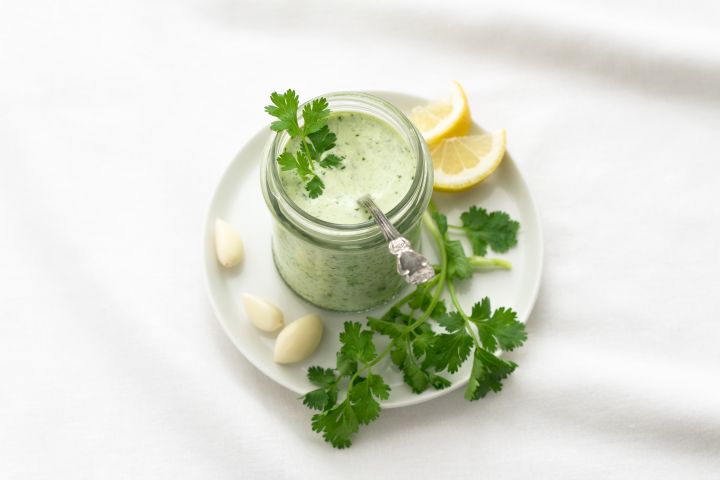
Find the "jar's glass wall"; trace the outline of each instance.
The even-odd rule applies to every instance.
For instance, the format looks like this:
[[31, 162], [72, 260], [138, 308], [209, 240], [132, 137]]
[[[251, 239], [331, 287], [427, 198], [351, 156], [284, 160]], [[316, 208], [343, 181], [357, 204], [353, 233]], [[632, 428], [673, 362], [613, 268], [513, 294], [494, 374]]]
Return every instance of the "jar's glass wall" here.
[[[319, 245], [301, 236], [295, 234], [276, 221], [273, 239], [273, 252], [275, 264], [280, 274], [287, 284], [299, 295], [314, 304], [328, 309], [346, 311], [356, 311], [369, 309], [390, 299], [406, 284], [396, 271], [395, 257], [390, 254], [385, 244], [379, 244], [366, 249], [350, 250], [341, 250]], [[403, 235], [415, 245], [419, 245], [421, 227], [417, 224]]]
[[[337, 225], [315, 219], [299, 208], [287, 196], [279, 179], [276, 158], [287, 143], [287, 137], [279, 133], [270, 145], [261, 172], [261, 179], [265, 200], [275, 220], [272, 244], [276, 268], [289, 287], [302, 297], [320, 307], [344, 311], [356, 311], [369, 309], [390, 299], [403, 287], [404, 281], [396, 271], [395, 258], [387, 251], [387, 245], [377, 227], [371, 222], [354, 225]], [[432, 166], [425, 142], [406, 117], [391, 105], [376, 97], [359, 93], [340, 93], [325, 95], [333, 112], [356, 111], [375, 116], [391, 125], [410, 147], [417, 161], [414, 182], [404, 198], [388, 215], [399, 231], [419, 248], [421, 219], [432, 192]]]

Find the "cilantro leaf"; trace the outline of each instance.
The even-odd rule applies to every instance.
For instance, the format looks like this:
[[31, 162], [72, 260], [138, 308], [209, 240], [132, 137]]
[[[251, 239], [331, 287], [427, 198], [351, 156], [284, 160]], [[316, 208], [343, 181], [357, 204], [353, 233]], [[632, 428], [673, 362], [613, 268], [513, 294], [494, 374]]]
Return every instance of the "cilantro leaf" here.
[[432, 375], [430, 379], [431, 385], [437, 390], [441, 390], [448, 387], [452, 384], [450, 381], [443, 377], [438, 375]]
[[432, 348], [435, 340], [436, 334], [430, 329], [416, 333], [415, 337], [412, 342], [412, 351], [416, 358], [420, 358], [424, 355], [431, 353]]
[[502, 360], [486, 350], [476, 347], [470, 377], [465, 393], [465, 399], [472, 401], [482, 398], [491, 391], [498, 392], [502, 389], [502, 381], [506, 378], [515, 370], [517, 366], [514, 362]]
[[299, 105], [299, 98], [294, 90], [288, 89], [283, 95], [276, 92], [272, 93], [270, 98], [273, 105], [269, 105], [265, 107], [265, 111], [272, 116], [279, 118], [271, 124], [271, 129], [277, 132], [287, 130], [289, 135], [293, 138], [299, 136], [302, 132], [298, 124], [297, 113]]
[[337, 448], [345, 448], [350, 446], [352, 442], [352, 435], [358, 431], [360, 424], [368, 424], [378, 418], [381, 408], [379, 401], [389, 398], [390, 388], [379, 375], [368, 373], [367, 377], [358, 377], [349, 390], [347, 398], [336, 406], [330, 406], [323, 412], [312, 416], [312, 430], [323, 434], [324, 439]]
[[474, 304], [472, 308], [471, 315], [472, 320], [484, 320], [489, 318], [491, 314], [491, 308], [490, 301], [488, 297], [484, 297], [481, 301]]
[[401, 335], [403, 329], [402, 325], [388, 321], [382, 318], [368, 317], [368, 326], [373, 330], [379, 333], [393, 338]]
[[352, 358], [348, 356], [341, 351], [336, 352], [336, 369], [340, 377], [349, 377], [356, 373], [358, 367], [357, 362]]
[[[404, 382], [416, 393], [421, 393], [431, 386], [438, 389], [447, 387], [450, 383], [445, 379], [436, 375], [430, 370], [433, 364], [434, 346], [436, 336], [429, 324], [422, 324], [415, 327], [414, 331], [407, 331], [406, 327], [412, 323], [413, 318], [394, 305], [382, 318], [368, 317], [368, 326], [377, 332], [392, 338], [390, 349], [390, 357], [393, 363], [402, 371]], [[414, 310], [421, 307], [425, 312], [433, 299], [421, 284], [412, 295], [408, 303]], [[445, 302], [438, 302], [433, 309], [433, 315], [436, 311], [438, 316], [445, 313]]]
[[436, 370], [441, 371], [446, 369], [451, 373], [456, 373], [468, 357], [473, 346], [474, 342], [473, 338], [463, 329], [450, 333], [442, 334], [437, 336], [434, 345], [435, 352], [434, 359], [434, 366]]
[[336, 377], [333, 369], [324, 369], [318, 366], [313, 366], [309, 368], [307, 375], [309, 381], [314, 385], [321, 387], [326, 387], [332, 384], [336, 381]]
[[436, 319], [439, 325], [443, 326], [447, 331], [452, 333], [465, 329], [465, 321], [463, 317], [457, 312], [450, 312], [442, 315]]
[[447, 217], [443, 214], [435, 210], [436, 211], [432, 211], [431, 215], [437, 226], [442, 236], [446, 236], [448, 229]]
[[312, 418], [312, 429], [317, 432], [322, 434], [324, 439], [335, 447], [340, 449], [349, 447], [352, 443], [351, 436], [359, 430], [359, 422], [358, 417], [348, 400], [346, 400], [326, 412], [315, 414]]
[[362, 325], [358, 322], [344, 322], [344, 330], [340, 333], [339, 338], [342, 345], [339, 353], [348, 358], [356, 362], [367, 363], [371, 362], [377, 355], [375, 346], [373, 342], [373, 332], [370, 330], [363, 330]]
[[407, 336], [403, 337], [395, 342], [391, 354], [391, 358], [395, 364], [399, 367], [403, 374], [403, 380], [411, 389], [415, 393], [421, 393], [431, 386], [435, 388], [445, 388], [440, 386], [444, 381], [436, 379], [437, 375], [430, 369], [434, 367], [435, 361], [433, 355], [436, 335], [429, 330], [412, 340]]
[[305, 104], [302, 113], [304, 123], [303, 126], [303, 133], [307, 136], [320, 130], [326, 126], [326, 121], [330, 113], [327, 100], [322, 97], [315, 99], [311, 102]]
[[522, 345], [527, 338], [527, 334], [525, 330], [525, 325], [516, 320], [517, 315], [513, 310], [502, 307], [497, 309], [487, 323], [492, 329], [493, 335], [502, 349], [506, 351], [510, 351]]
[[390, 337], [395, 338], [404, 334], [405, 327], [410, 324], [410, 316], [404, 313], [397, 306], [393, 306], [380, 318], [368, 317], [368, 326], [375, 331], [379, 333]]
[[306, 155], [303, 151], [297, 151], [295, 155], [298, 166], [297, 169], [300, 176], [302, 180], [306, 180], [310, 176], [315, 175], [311, 165], [311, 161]]
[[474, 269], [468, 258], [465, 254], [463, 246], [459, 240], [445, 240], [444, 242], [448, 260], [448, 279], [469, 279], [474, 274]]
[[[408, 306], [413, 309], [425, 311], [429, 308], [433, 300], [433, 296], [429, 290], [429, 285], [426, 283], [418, 286], [411, 296], [408, 302]], [[439, 299], [436, 303], [430, 315], [431, 318], [436, 319], [446, 312], [446, 305], [443, 299]]]
[[474, 269], [469, 259], [466, 255], [462, 243], [458, 240], [449, 240], [448, 235], [448, 230], [447, 217], [443, 214], [437, 211], [431, 203], [430, 213], [440, 233], [440, 238], [438, 239], [439, 247], [444, 248], [447, 258], [447, 276], [449, 280], [458, 279], [462, 280], [472, 277]]
[[312, 156], [316, 159], [323, 153], [330, 150], [335, 147], [337, 139], [335, 133], [331, 132], [328, 126], [324, 125], [322, 128], [308, 135], [308, 139], [311, 141], [312, 149], [316, 154]]
[[339, 167], [344, 159], [344, 157], [339, 157], [333, 154], [328, 154], [319, 162], [320, 166], [324, 168], [335, 168]]
[[295, 170], [299, 169], [299, 163], [295, 155], [291, 153], [287, 152], [283, 152], [279, 157], [278, 155], [277, 161], [280, 166], [282, 170], [286, 171]]
[[307, 136], [310, 141], [309, 150], [314, 160], [318, 162], [321, 167], [326, 168], [335, 168], [341, 165], [344, 158], [333, 154], [329, 154], [322, 158], [323, 154], [336, 146], [336, 135], [330, 131], [327, 125], [325, 125], [319, 130]]
[[386, 384], [381, 376], [372, 374], [369, 374], [367, 378], [372, 394], [376, 397], [383, 400], [387, 400], [390, 395], [390, 387]]
[[414, 393], [418, 394], [426, 391], [430, 382], [430, 374], [410, 355], [405, 357], [401, 367], [400, 367], [403, 373], [403, 380], [411, 389]]
[[492, 352], [496, 350], [499, 346], [502, 350], [510, 351], [522, 345], [527, 338], [524, 324], [517, 321], [517, 315], [513, 310], [501, 307], [491, 314], [490, 300], [486, 297], [480, 302], [473, 306], [472, 313], [470, 317], [477, 327], [484, 348]]
[[302, 151], [299, 151], [294, 154], [288, 152], [284, 152], [276, 159], [282, 170], [286, 171], [297, 170], [298, 174], [303, 181], [313, 174], [310, 164], [306, 156]]
[[350, 393], [350, 401], [359, 423], [366, 425], [377, 419], [380, 413], [380, 405], [370, 393], [369, 387], [367, 381], [364, 380], [358, 384], [355, 384]]
[[374, 420], [379, 416], [380, 410], [380, 405], [376, 398], [383, 399], [389, 398], [390, 388], [379, 375], [369, 374], [366, 378], [362, 378], [354, 384], [348, 397], [360, 423], [367, 424]]
[[472, 245], [473, 251], [475, 255], [484, 256], [487, 252], [488, 245], [495, 251], [500, 253], [505, 252], [517, 244], [517, 234], [519, 227], [519, 223], [513, 220], [507, 213], [500, 211], [496, 211], [489, 213], [484, 209], [472, 205], [467, 211], [461, 214], [461, 220], [465, 231]]
[[337, 388], [332, 389], [318, 388], [320, 389], [312, 390], [303, 396], [303, 404], [312, 409], [322, 411], [330, 408], [337, 402]]
[[303, 396], [303, 403], [311, 409], [320, 410], [327, 410], [334, 406], [337, 401], [338, 392], [337, 379], [334, 369], [324, 369], [318, 366], [313, 366], [308, 370], [307, 377], [312, 384], [320, 388], [309, 392]]
[[319, 176], [315, 175], [306, 183], [305, 188], [308, 193], [310, 198], [316, 198], [322, 194], [324, 190], [325, 186], [323, 181], [321, 180]]

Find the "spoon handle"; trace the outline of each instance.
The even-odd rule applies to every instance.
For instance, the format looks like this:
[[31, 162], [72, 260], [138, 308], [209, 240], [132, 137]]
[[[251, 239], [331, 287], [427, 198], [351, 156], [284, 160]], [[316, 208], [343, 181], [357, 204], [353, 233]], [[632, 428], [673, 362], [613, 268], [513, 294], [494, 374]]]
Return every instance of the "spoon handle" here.
[[368, 195], [366, 195], [358, 199], [358, 203], [367, 210], [373, 217], [387, 241], [390, 242], [401, 237], [399, 232], [375, 203]]
[[412, 249], [411, 242], [400, 234], [385, 215], [369, 196], [365, 195], [357, 201], [361, 206], [368, 210], [375, 220], [388, 243], [388, 248], [391, 254], [397, 257], [396, 262], [397, 272], [410, 284], [417, 285], [425, 282], [434, 277], [435, 273], [433, 268], [429, 263], [426, 257]]

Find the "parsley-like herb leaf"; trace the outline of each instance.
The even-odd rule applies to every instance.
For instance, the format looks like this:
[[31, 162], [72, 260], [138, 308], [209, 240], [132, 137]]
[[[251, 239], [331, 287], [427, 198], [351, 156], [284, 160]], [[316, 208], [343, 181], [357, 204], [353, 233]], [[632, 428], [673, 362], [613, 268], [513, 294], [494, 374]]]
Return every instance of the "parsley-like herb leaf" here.
[[343, 158], [337, 156], [333, 154], [328, 154], [319, 162], [321, 167], [326, 168], [337, 168], [342, 164]]
[[307, 135], [312, 145], [311, 152], [325, 152], [335, 147], [336, 143], [336, 134], [330, 131], [328, 126], [326, 125], [319, 130]]
[[487, 252], [488, 245], [495, 251], [500, 253], [505, 252], [517, 244], [517, 234], [519, 227], [519, 223], [511, 219], [507, 213], [499, 211], [488, 213], [485, 209], [474, 206], [471, 206], [468, 211], [461, 214], [461, 220], [465, 231], [472, 245], [473, 251], [475, 255], [484, 256]]
[[303, 106], [301, 114], [303, 121], [301, 126], [298, 121], [299, 98], [293, 90], [289, 89], [283, 95], [273, 91], [271, 98], [272, 105], [265, 106], [265, 111], [278, 119], [271, 124], [271, 130], [278, 132], [286, 131], [291, 138], [297, 141], [290, 143], [298, 150], [293, 153], [286, 151], [278, 156], [277, 160], [283, 172], [295, 170], [302, 181], [310, 198], [316, 198], [322, 194], [325, 188], [324, 183], [316, 171], [316, 165], [322, 168], [337, 168], [341, 165], [344, 158], [327, 152], [333, 149], [336, 144], [336, 135], [330, 131], [327, 122], [330, 112], [327, 100], [321, 97], [308, 102]]
[[474, 274], [474, 268], [465, 253], [462, 243], [458, 240], [450, 240], [448, 236], [448, 227], [447, 216], [431, 208], [431, 216], [440, 234], [442, 245], [445, 250], [447, 257], [447, 271], [449, 279], [468, 279]]
[[469, 355], [474, 342], [472, 338], [464, 329], [455, 332], [438, 335], [434, 345], [435, 351], [435, 356], [434, 367], [439, 371], [447, 369], [451, 373], [455, 373], [465, 361]]
[[337, 401], [338, 391], [337, 383], [339, 379], [336, 375], [334, 369], [324, 369], [317, 366], [312, 366], [308, 371], [307, 375], [310, 382], [319, 388], [309, 392], [303, 396], [303, 403], [310, 408], [317, 410], [326, 410], [334, 406]]
[[305, 136], [312, 134], [326, 127], [326, 121], [330, 113], [328, 103], [325, 98], [320, 97], [306, 104], [305, 105], [302, 112], [303, 122], [303, 132]]
[[335, 447], [340, 449], [349, 447], [352, 443], [351, 439], [353, 434], [358, 431], [359, 425], [358, 416], [347, 398], [346, 400], [329, 410], [322, 413], [316, 414], [312, 417], [312, 429], [317, 432], [322, 434], [324, 439]]
[[305, 188], [311, 198], [316, 198], [322, 194], [324, 190], [325, 186], [323, 181], [321, 180], [319, 176], [315, 175], [306, 183]]
[[[337, 354], [337, 366], [336, 370], [311, 367], [308, 372], [308, 379], [319, 388], [310, 392], [303, 397], [303, 401], [308, 407], [322, 411], [312, 417], [312, 429], [323, 434], [324, 439], [337, 448], [345, 448], [351, 445], [353, 435], [358, 429], [360, 424], [367, 424], [378, 418], [381, 408], [379, 401], [389, 399], [390, 388], [380, 375], [373, 374], [370, 369], [372, 364], [378, 357], [373, 339], [373, 331], [365, 329], [357, 322], [346, 322], [339, 338], [342, 345]], [[340, 379], [345, 376], [350, 376], [346, 398], [337, 404], [337, 386]], [[367, 372], [365, 377], [358, 375], [362, 371]]]
[[527, 334], [524, 325], [516, 320], [517, 315], [513, 310], [501, 307], [491, 314], [490, 300], [486, 297], [480, 302], [475, 304], [472, 309], [470, 320], [477, 326], [479, 335], [484, 347], [493, 353], [498, 347], [505, 351], [510, 351], [522, 345], [527, 338]]
[[448, 258], [448, 278], [461, 280], [470, 278], [474, 274], [474, 269], [465, 253], [462, 243], [458, 240], [449, 240], [445, 239], [445, 247]]
[[265, 107], [265, 111], [278, 119], [271, 124], [271, 129], [276, 132], [287, 131], [291, 137], [297, 137], [302, 133], [298, 124], [297, 113], [299, 102], [299, 98], [294, 90], [288, 89], [283, 95], [276, 92], [272, 93], [270, 98], [273, 105], [269, 105]]
[[502, 389], [502, 381], [506, 378], [514, 371], [517, 366], [514, 362], [502, 360], [486, 350], [476, 347], [473, 358], [473, 363], [469, 380], [465, 394], [466, 399], [471, 401], [481, 399], [491, 391], [498, 392]]

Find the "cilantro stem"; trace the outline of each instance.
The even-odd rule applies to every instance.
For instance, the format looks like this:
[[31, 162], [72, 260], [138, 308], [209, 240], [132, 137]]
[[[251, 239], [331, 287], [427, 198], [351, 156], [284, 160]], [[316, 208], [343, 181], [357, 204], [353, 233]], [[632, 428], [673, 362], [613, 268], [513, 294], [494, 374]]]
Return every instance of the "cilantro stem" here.
[[[422, 218], [424, 226], [428, 229], [435, 242], [441, 258], [440, 273], [427, 283], [432, 284], [437, 284], [430, 303], [418, 320], [407, 326], [404, 330], [404, 334], [406, 335], [412, 332], [419, 326], [428, 320], [438, 302], [444, 289], [447, 277], [447, 254], [443, 246], [443, 240], [442, 236], [430, 214], [426, 210]], [[377, 357], [367, 364], [357, 370], [350, 379], [348, 386], [348, 396], [356, 378], [363, 372], [368, 371], [388, 355], [396, 339], [393, 339], [388, 345]], [[398, 307], [408, 302], [413, 297], [414, 291], [394, 303], [394, 307]], [[434, 208], [433, 204], [430, 208]]]
[[[512, 268], [512, 264], [505, 260], [497, 258], [492, 258], [490, 259], [482, 257], [476, 256], [468, 257], [470, 264], [477, 268], [486, 269], [498, 268], [506, 270], [510, 270]], [[433, 267], [439, 269], [441, 265], [437, 264], [434, 264]]]
[[[447, 277], [447, 254], [442, 246], [442, 236], [430, 214], [427, 211], [423, 213], [423, 223], [430, 233], [435, 241], [437, 248], [440, 253], [440, 275], [436, 275], [433, 279], [428, 282], [430, 285], [437, 284], [430, 303], [418, 320], [405, 328], [402, 332], [406, 335], [412, 332], [429, 318], [436, 306], [445, 287], [445, 280]], [[358, 369], [349, 380], [348, 387], [348, 396], [355, 380], [361, 373], [368, 371], [386, 357], [392, 348], [395, 341], [394, 338], [383, 351], [369, 363]], [[415, 292], [413, 291], [396, 302], [392, 307], [399, 307], [409, 302]]]
[[452, 301], [457, 311], [465, 321], [465, 328], [468, 333], [471, 336], [478, 347], [482, 347], [478, 335], [472, 327], [473, 323], [464, 311], [460, 303], [455, 290], [454, 282], [451, 280], [447, 282], [447, 284], [449, 293]]
[[371, 368], [376, 365], [389, 353], [391, 348], [393, 344], [392, 340], [385, 349], [374, 359], [370, 362], [366, 364], [361, 368], [358, 368], [349, 381], [346, 394], [346, 398], [349, 398], [350, 392], [353, 387], [355, 379], [363, 372], [367, 371], [369, 375]]
[[313, 158], [310, 154], [309, 147], [306, 140], [307, 137], [305, 136], [304, 131], [301, 135], [301, 142], [303, 146], [303, 148], [309, 161], [308, 162], [309, 167], [311, 171], [315, 176], [315, 172], [314, 163], [316, 159]]
[[497, 267], [502, 269], [509, 270], [512, 268], [512, 264], [506, 260], [497, 258], [488, 258], [477, 256], [470, 256], [469, 259], [470, 264], [474, 266], [474, 267], [487, 268]]
[[[405, 328], [405, 332], [408, 333], [412, 331], [428, 319], [438, 302], [444, 289], [447, 277], [447, 265], [448, 263], [446, 250], [443, 247], [443, 238], [431, 215], [426, 210], [422, 217], [424, 226], [428, 229], [435, 242], [441, 258], [440, 273], [436, 276], [437, 280], [437, 285], [433, 294], [430, 304], [417, 321]], [[432, 202], [430, 208], [434, 209]]]

